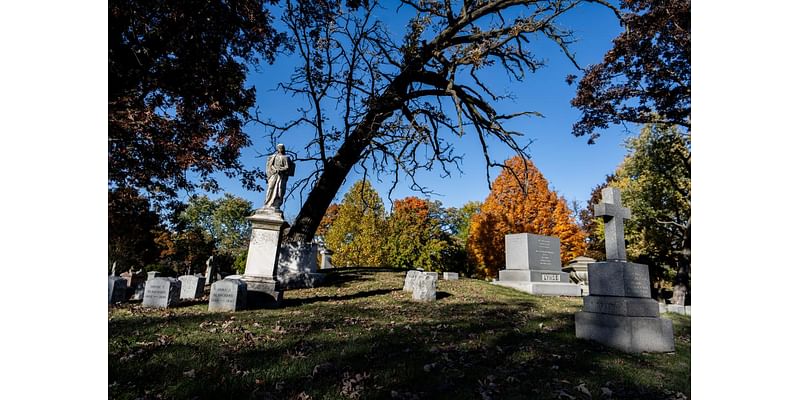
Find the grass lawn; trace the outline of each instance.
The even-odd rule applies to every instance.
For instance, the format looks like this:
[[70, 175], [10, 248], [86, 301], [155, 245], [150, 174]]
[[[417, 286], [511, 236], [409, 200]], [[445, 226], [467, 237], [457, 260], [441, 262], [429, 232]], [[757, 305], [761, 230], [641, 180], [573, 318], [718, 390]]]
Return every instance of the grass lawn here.
[[116, 399], [250, 399], [590, 399], [681, 399], [690, 397], [690, 317], [665, 314], [674, 321], [676, 353], [631, 355], [575, 337], [574, 315], [583, 305], [579, 298], [537, 297], [477, 280], [437, 281], [438, 301], [431, 303], [412, 303], [410, 293], [402, 291], [404, 271], [368, 269], [341, 269], [331, 272], [325, 287], [286, 291], [284, 303], [281, 309], [251, 310], [233, 313], [209, 313], [205, 299], [166, 310], [145, 309], [135, 303], [108, 307], [109, 344], [109, 398]]

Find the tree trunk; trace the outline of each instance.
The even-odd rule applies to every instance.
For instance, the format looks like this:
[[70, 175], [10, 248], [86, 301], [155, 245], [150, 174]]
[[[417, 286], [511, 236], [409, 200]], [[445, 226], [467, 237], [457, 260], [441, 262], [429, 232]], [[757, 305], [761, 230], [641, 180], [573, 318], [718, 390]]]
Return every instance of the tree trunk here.
[[322, 174], [310, 192], [286, 238], [287, 241], [306, 242], [311, 241], [328, 207], [333, 200], [348, 174], [354, 165], [361, 160], [364, 152], [369, 146], [373, 137], [378, 133], [382, 123], [398, 109], [402, 103], [397, 88], [402, 88], [404, 79], [403, 73], [396, 78], [394, 83], [374, 102], [371, 109], [341, 146], [335, 155], [327, 160]]
[[683, 305], [687, 305], [687, 298], [690, 305], [690, 277], [691, 261], [690, 254], [691, 250], [690, 231], [690, 223], [687, 223], [684, 235], [682, 247], [683, 247], [679, 261], [677, 273], [673, 283], [673, 296], [671, 300], [671, 304]]

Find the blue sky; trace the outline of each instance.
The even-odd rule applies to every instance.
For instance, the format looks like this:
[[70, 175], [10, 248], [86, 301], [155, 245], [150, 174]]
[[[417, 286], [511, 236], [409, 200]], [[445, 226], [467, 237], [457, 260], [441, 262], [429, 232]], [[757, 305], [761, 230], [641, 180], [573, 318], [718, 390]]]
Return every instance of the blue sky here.
[[[527, 136], [519, 142], [531, 139], [535, 141], [529, 150], [534, 162], [549, 182], [567, 201], [578, 200], [584, 205], [593, 187], [604, 181], [605, 175], [610, 174], [621, 161], [625, 153], [622, 141], [639, 129], [629, 125], [630, 133], [621, 126], [613, 126], [602, 134], [596, 144], [588, 146], [586, 137], [576, 138], [570, 133], [572, 124], [579, 118], [579, 112], [568, 103], [574, 95], [576, 85], [568, 86], [564, 78], [569, 74], [581, 75], [564, 55], [551, 43], [544, 39], [536, 39], [529, 44], [536, 57], [546, 62], [545, 67], [532, 74], [527, 74], [524, 82], [510, 81], [502, 69], [494, 67], [486, 73], [492, 89], [499, 93], [510, 92], [517, 98], [493, 104], [499, 112], [539, 111], [545, 118], [520, 119], [507, 123], [506, 128], [522, 132]], [[488, 194], [485, 165], [477, 136], [468, 134], [454, 142], [457, 154], [463, 155], [462, 176], [456, 170], [451, 178], [441, 179], [438, 170], [417, 175], [418, 181], [438, 194], [429, 198], [440, 201], [447, 207], [458, 207], [471, 200], [483, 201]], [[621, 29], [612, 12], [598, 5], [583, 4], [563, 18], [561, 25], [573, 29], [577, 42], [571, 47], [580, 65], [585, 66], [599, 62]], [[295, 56], [279, 57], [275, 64], [262, 66], [259, 71], [252, 70], [247, 81], [257, 89], [257, 104], [263, 115], [279, 122], [288, 120], [303, 102], [275, 89], [278, 83], [287, 80], [298, 60]], [[245, 127], [254, 144], [243, 151], [241, 159], [247, 166], [263, 168], [265, 161], [263, 154], [272, 150], [263, 127], [252, 124]], [[263, 193], [245, 191], [237, 181], [223, 178], [219, 179], [223, 190], [251, 201], [257, 208], [263, 204]], [[394, 7], [390, 7], [379, 14], [392, 33], [400, 37], [405, 33], [405, 13], [396, 14]], [[299, 138], [282, 140], [289, 150], [300, 151], [309, 136], [302, 135], [308, 131], [299, 130], [291, 136]], [[297, 194], [286, 201], [284, 208], [287, 219], [293, 220], [302, 204], [302, 199]], [[494, 159], [501, 161], [513, 155], [511, 151], [498, 143], [490, 143]], [[389, 180], [381, 183], [374, 177], [369, 177], [388, 205]], [[395, 199], [420, 194], [411, 190], [401, 182], [391, 196]], [[361, 175], [352, 171], [337, 195], [336, 202]], [[310, 167], [299, 164], [296, 177], [307, 175]], [[493, 180], [500, 170], [494, 169], [489, 172]]]

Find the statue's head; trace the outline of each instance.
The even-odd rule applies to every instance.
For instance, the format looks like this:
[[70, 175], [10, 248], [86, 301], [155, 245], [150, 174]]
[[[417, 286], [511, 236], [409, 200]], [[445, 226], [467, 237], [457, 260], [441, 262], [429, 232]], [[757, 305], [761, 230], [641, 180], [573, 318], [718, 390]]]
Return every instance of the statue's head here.
[[285, 152], [285, 146], [282, 144], [277, 144], [276, 149], [279, 153], [284, 154]]

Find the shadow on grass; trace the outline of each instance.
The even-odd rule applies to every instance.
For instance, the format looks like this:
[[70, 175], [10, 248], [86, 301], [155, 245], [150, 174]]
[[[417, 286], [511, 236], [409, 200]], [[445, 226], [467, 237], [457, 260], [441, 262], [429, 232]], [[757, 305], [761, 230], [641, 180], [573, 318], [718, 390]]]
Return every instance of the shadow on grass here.
[[[580, 399], [587, 398], [576, 389], [582, 383], [598, 399], [602, 388], [611, 390], [615, 399], [667, 399], [678, 390], [689, 396], [689, 343], [676, 341], [677, 354], [632, 355], [574, 338], [574, 306], [564, 307], [560, 300], [526, 296], [505, 297], [498, 301], [454, 302], [460, 293], [436, 292], [442, 302], [418, 303], [392, 295], [400, 289], [381, 288], [340, 296], [321, 296], [305, 299], [286, 299], [286, 308], [278, 310], [155, 316], [138, 314], [133, 318], [109, 321], [109, 382], [117, 382], [109, 388], [109, 398], [132, 398], [162, 395], [166, 398], [291, 398], [303, 393], [314, 398], [409, 399], [445, 398], [449, 399], [494, 398], [498, 399], [565, 398], [561, 393]], [[674, 318], [676, 338], [688, 336], [690, 319]], [[503, 291], [488, 288], [493, 294], [503, 295]]]
[[370, 297], [384, 295], [400, 290], [401, 289], [378, 289], [374, 290], [364, 291], [351, 294], [338, 296], [317, 296], [305, 298], [298, 298], [284, 299], [282, 303], [282, 308], [295, 307], [307, 304], [310, 304], [320, 302], [341, 301], [345, 301]]

